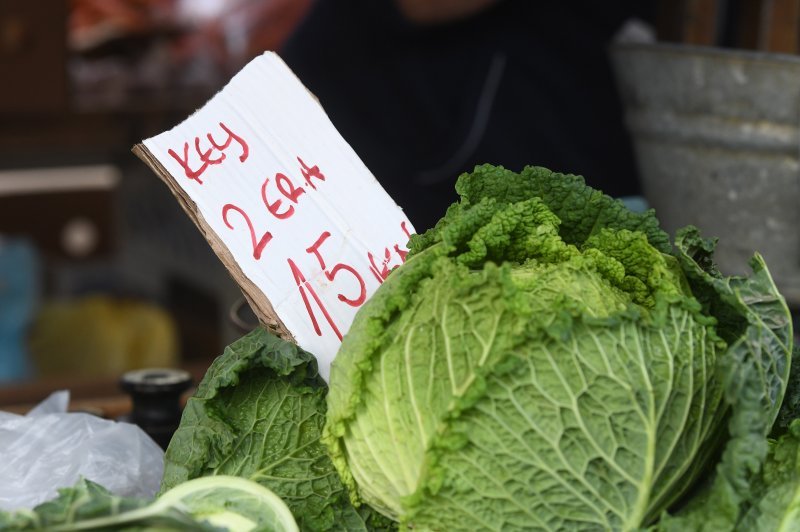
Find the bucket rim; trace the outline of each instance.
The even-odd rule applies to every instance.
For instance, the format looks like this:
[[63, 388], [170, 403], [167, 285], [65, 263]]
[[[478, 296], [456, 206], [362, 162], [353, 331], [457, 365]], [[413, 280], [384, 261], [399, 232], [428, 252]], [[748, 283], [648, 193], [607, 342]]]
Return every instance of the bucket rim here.
[[738, 61], [744, 60], [761, 63], [767, 63], [800, 65], [800, 56], [792, 54], [751, 50], [735, 48], [726, 48], [710, 46], [663, 42], [644, 43], [640, 42], [616, 42], [609, 45], [609, 53], [613, 56], [620, 56], [635, 53], [641, 54], [666, 55], [691, 58], [704, 57], [712, 59], [734, 59]]

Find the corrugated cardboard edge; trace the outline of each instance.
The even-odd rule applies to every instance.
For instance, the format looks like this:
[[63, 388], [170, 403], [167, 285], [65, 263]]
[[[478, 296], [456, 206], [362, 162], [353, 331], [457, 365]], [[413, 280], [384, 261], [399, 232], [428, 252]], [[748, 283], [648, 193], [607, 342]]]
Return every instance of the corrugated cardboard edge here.
[[196, 205], [176, 182], [174, 178], [150, 152], [144, 144], [136, 144], [132, 149], [133, 153], [143, 161], [168, 187], [186, 213], [202, 233], [215, 253], [222, 262], [233, 279], [237, 284], [261, 323], [273, 333], [288, 341], [297, 342], [278, 316], [269, 300], [261, 290], [245, 275], [227, 247], [202, 216]]

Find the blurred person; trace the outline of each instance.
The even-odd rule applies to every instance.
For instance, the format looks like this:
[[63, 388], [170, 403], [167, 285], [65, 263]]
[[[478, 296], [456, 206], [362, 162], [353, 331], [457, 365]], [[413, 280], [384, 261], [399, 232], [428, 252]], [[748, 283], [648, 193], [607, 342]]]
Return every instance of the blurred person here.
[[454, 190], [455, 177], [479, 164], [492, 163], [517, 171], [526, 165], [541, 165], [557, 171], [583, 175], [590, 185], [616, 197], [640, 194], [630, 142], [623, 121], [607, 50], [617, 30], [631, 17], [652, 21], [652, 2], [631, 0], [593, 1], [467, 0], [316, 0], [312, 10], [280, 50], [283, 58], [320, 101], [332, 121], [420, 232], [433, 226], [457, 197]]

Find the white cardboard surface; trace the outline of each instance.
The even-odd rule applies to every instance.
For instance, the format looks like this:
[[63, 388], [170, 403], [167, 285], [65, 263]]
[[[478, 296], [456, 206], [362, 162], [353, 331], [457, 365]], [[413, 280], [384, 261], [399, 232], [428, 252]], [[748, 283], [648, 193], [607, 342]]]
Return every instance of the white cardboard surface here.
[[[262, 291], [299, 345], [317, 356], [321, 375], [327, 380], [331, 362], [361, 303], [377, 289], [382, 272], [403, 262], [408, 233], [415, 232], [410, 222], [331, 123], [324, 110], [277, 55], [269, 52], [253, 60], [199, 111], [171, 130], [144, 141], [145, 146], [189, 196], [209, 225], [229, 250], [245, 275]], [[267, 240], [258, 259], [254, 257], [254, 244]], [[200, 175], [188, 174], [184, 164], [193, 172], [205, 168]], [[313, 313], [317, 323], [316, 329], [309, 313]], [[252, 237], [245, 215], [252, 226]]]

